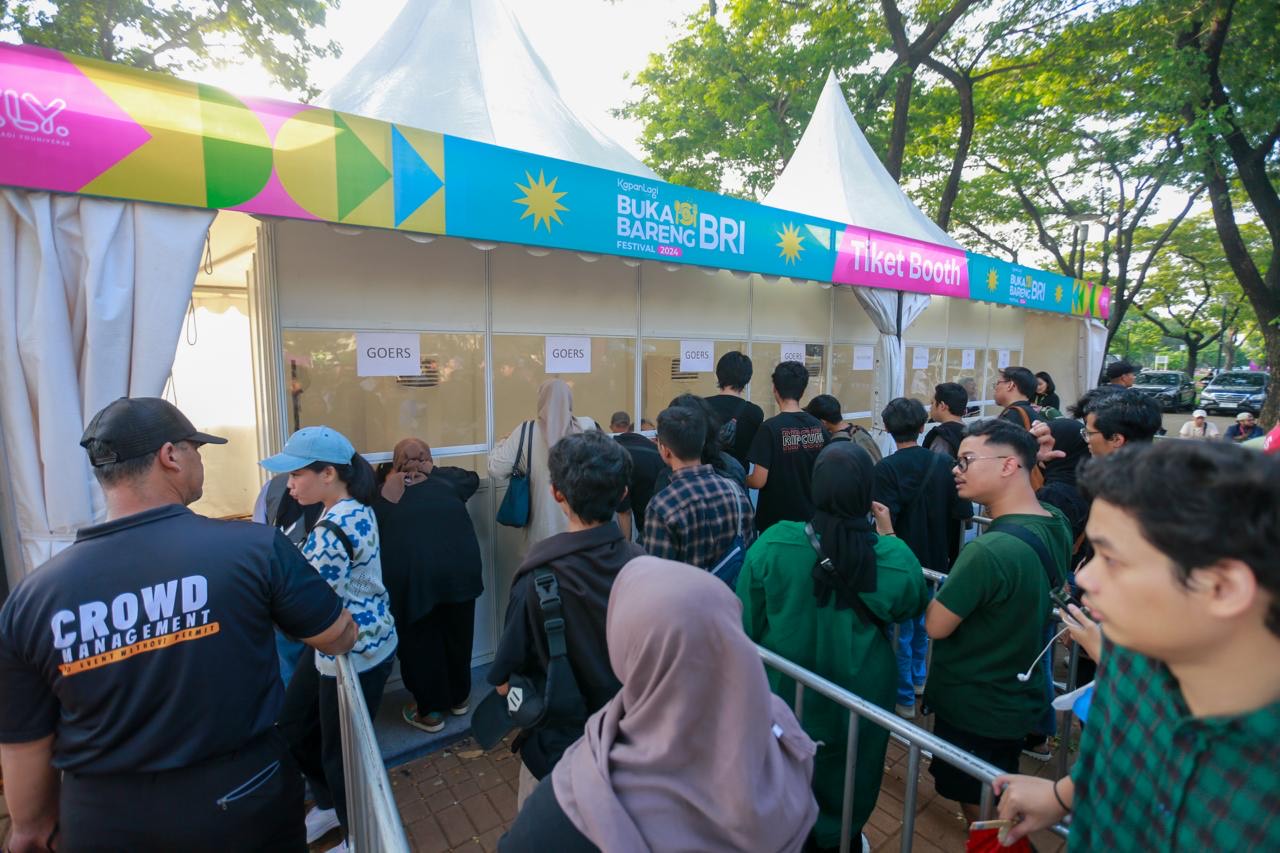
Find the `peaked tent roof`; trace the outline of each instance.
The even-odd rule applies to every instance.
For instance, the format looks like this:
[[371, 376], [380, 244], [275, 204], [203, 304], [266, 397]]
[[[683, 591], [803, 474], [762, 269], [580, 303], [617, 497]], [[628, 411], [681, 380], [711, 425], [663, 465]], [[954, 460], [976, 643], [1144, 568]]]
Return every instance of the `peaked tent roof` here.
[[400, 14], [367, 54], [343, 78], [321, 96], [319, 103], [332, 109], [651, 178], [656, 174], [588, 121], [576, 115], [564, 101], [548, 69], [534, 51], [520, 25], [502, 0], [408, 0]]
[[793, 155], [775, 184], [763, 200], [764, 204], [956, 248], [963, 248], [915, 206], [885, 169], [867, 141], [851, 112], [833, 72], [831, 72], [808, 125]]

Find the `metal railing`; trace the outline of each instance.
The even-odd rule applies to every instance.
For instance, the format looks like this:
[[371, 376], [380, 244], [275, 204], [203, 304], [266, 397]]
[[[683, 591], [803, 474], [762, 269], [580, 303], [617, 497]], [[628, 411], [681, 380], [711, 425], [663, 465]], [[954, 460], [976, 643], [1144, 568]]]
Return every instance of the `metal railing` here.
[[347, 654], [337, 656], [337, 693], [341, 734], [348, 822], [348, 849], [362, 853], [409, 853], [410, 848], [393, 798], [385, 765], [381, 757], [369, 712], [363, 697], [357, 672]]
[[[989, 817], [994, 797], [990, 783], [1005, 771], [992, 765], [869, 701], [761, 646], [756, 647], [765, 665], [794, 680], [796, 684], [795, 713], [801, 723], [805, 690], [811, 690], [850, 711], [846, 755], [841, 820], [840, 853], [849, 853], [852, 841], [852, 816], [859, 727], [862, 719], [877, 725], [908, 745], [908, 763], [905, 784], [901, 852], [912, 851], [921, 756], [926, 753], [934, 760], [943, 760], [982, 783], [981, 813], [983, 818]], [[1060, 824], [1051, 830], [1066, 838], [1069, 831]]]

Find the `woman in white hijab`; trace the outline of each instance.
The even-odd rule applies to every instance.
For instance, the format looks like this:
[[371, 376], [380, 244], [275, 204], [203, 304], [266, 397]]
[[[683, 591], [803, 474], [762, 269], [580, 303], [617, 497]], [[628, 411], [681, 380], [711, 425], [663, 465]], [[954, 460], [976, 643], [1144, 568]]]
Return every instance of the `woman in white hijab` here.
[[728, 587], [704, 570], [651, 557], [638, 557], [625, 566], [613, 584], [607, 614], [607, 640], [610, 662], [623, 686], [612, 700], [588, 719], [583, 737], [569, 748], [548, 778], [543, 779], [498, 847], [504, 853], [553, 850], [563, 853], [600, 850], [610, 853], [744, 851], [787, 853], [801, 850], [819, 812], [810, 785], [816, 748], [785, 703], [771, 692], [758, 653], [742, 629], [740, 603]]
[[[548, 461], [549, 449], [564, 436], [597, 428], [594, 421], [587, 417], [574, 417], [572, 410], [572, 390], [562, 379], [548, 379], [539, 387], [537, 419], [525, 422], [532, 431], [532, 442], [526, 436], [524, 454], [531, 458], [521, 460], [530, 477], [530, 516], [528, 525], [524, 529], [526, 552], [530, 545], [567, 529], [567, 518], [552, 498]], [[521, 426], [517, 426], [505, 439], [499, 441], [488, 457], [488, 472], [496, 487], [510, 479], [521, 445]]]

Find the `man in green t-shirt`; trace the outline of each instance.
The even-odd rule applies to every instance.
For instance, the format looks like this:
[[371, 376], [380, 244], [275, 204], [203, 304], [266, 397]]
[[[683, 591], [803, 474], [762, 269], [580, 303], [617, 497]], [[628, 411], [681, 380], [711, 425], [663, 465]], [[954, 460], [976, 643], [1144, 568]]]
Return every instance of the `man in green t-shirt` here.
[[[989, 531], [962, 549], [945, 582], [926, 614], [926, 631], [936, 642], [924, 701], [936, 714], [934, 733], [1004, 770], [1016, 771], [1024, 740], [1048, 705], [1043, 662], [1036, 663], [1050, 611], [1050, 588], [1063, 582], [1071, 551], [1070, 527], [1059, 511], [1038, 501], [1028, 475], [1036, 462], [1037, 440], [1030, 432], [1006, 421], [984, 420], [967, 428], [953, 471], [959, 497], [985, 504], [995, 522]], [[969, 821], [977, 819], [982, 783], [937, 758], [930, 765], [938, 794], [959, 802]]]
[[[1105, 636], [1080, 754], [1070, 776], [1055, 780], [1003, 775], [992, 783], [1001, 796], [999, 817], [1016, 821], [1011, 840], [1058, 822], [1071, 810], [1071, 850], [1280, 850], [1280, 635], [1280, 462], [1222, 442], [1169, 441], [1127, 448], [1087, 466], [1079, 484], [1094, 505], [1086, 528], [1095, 555], [1075, 577]], [[1071, 631], [1086, 645], [1093, 622], [1071, 607], [1084, 629]]]

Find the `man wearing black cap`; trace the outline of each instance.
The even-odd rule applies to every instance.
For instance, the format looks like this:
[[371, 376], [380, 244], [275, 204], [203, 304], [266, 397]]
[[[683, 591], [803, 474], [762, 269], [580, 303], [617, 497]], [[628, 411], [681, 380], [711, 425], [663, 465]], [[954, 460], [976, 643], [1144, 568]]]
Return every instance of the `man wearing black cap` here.
[[273, 624], [329, 655], [347, 651], [355, 641], [356, 627], [331, 589], [279, 532], [265, 526], [208, 519], [186, 509], [203, 491], [202, 445], [227, 440], [199, 432], [174, 406], [159, 398], [118, 399], [93, 417], [81, 440], [106, 496], [107, 520], [79, 531], [75, 543], [20, 583], [0, 611], [0, 750], [12, 827], [8, 850], [113, 848], [132, 851], [269, 849], [305, 850], [301, 778], [274, 726], [283, 698], [274, 649]]

